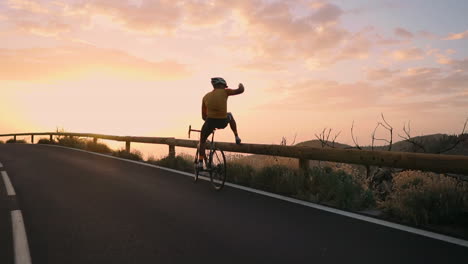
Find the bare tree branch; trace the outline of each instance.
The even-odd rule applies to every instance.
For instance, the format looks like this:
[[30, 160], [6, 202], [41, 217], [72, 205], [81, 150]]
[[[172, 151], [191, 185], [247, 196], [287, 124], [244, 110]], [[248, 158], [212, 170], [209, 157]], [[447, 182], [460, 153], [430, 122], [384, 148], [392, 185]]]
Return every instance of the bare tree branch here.
[[390, 135], [390, 141], [386, 141], [389, 143], [389, 147], [388, 151], [391, 151], [392, 146], [393, 142], [393, 128], [385, 119], [383, 113], [381, 113], [381, 116], [385, 124], [385, 125], [381, 123], [381, 125], [385, 127], [388, 131], [389, 129]]
[[464, 135], [466, 127], [468, 120], [468, 118], [467, 118], [464, 124], [462, 132], [458, 135], [457, 140], [452, 146], [442, 151], [437, 152], [437, 154], [439, 154], [444, 153], [453, 149], [462, 142], [465, 142], [463, 141], [468, 140], [468, 137], [465, 137]]
[[421, 144], [417, 142], [415, 141], [417, 140], [412, 139], [410, 133], [411, 128], [410, 127], [410, 120], [408, 123], [408, 128], [406, 128], [406, 124], [404, 124], [403, 129], [404, 133], [405, 131], [405, 136], [400, 136], [402, 135], [398, 134], [402, 139], [404, 139], [415, 146], [416, 146], [423, 150], [423, 152], [427, 152], [425, 147]]
[[327, 128], [323, 128], [325, 129], [319, 135], [315, 134], [315, 137], [320, 141], [322, 148], [326, 146], [330, 147], [331, 148], [335, 148], [335, 141], [338, 137], [340, 135], [341, 131], [337, 134], [334, 136], [331, 146], [329, 140], [332, 129], [329, 129], [327, 134]]
[[380, 123], [378, 123], [374, 130], [372, 134], [372, 137], [371, 150], [374, 150], [374, 148], [375, 134], [377, 129], [380, 125]]
[[[381, 113], [381, 117], [382, 117], [384, 123], [380, 122], [378, 122], [372, 134], [372, 142], [371, 149], [374, 150], [374, 145], [375, 141], [383, 141], [389, 144], [388, 152], [389, 151], [390, 151], [392, 147], [393, 139], [393, 128], [385, 119], [383, 113]], [[376, 132], [379, 127], [380, 126], [381, 126], [389, 131], [390, 135], [390, 140], [386, 139], [376, 138], [375, 136]]]
[[335, 138], [334, 136], [332, 143], [334, 149], [335, 146], [335, 142], [338, 137], [341, 133], [341, 132], [342, 131], [338, 132], [339, 133], [335, 135]]
[[292, 141], [291, 146], [293, 146], [295, 144], [297, 136], [297, 132], [296, 131], [293, 142]]
[[353, 133], [354, 123], [354, 119], [352, 125], [351, 130], [351, 134], [353, 141], [358, 149], [361, 150], [362, 150], [362, 149], [357, 142], [357, 137], [355, 138]]

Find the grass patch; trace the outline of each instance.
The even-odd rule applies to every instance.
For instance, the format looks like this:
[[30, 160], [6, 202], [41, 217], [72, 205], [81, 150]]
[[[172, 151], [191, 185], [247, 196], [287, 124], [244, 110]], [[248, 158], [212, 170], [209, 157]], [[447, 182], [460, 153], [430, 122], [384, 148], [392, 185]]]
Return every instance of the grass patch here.
[[251, 186], [252, 179], [253, 179], [257, 171], [250, 165], [242, 164], [235, 162], [229, 162], [228, 160], [227, 166], [227, 170], [228, 176], [227, 181], [228, 181], [241, 185], [247, 186]]
[[149, 158], [147, 162], [153, 164], [160, 166], [174, 169], [178, 170], [192, 173], [194, 170], [194, 162], [193, 164], [194, 157], [191, 156], [186, 154], [182, 154], [174, 157], [168, 156], [158, 160], [156, 160], [152, 157]]
[[5, 142], [1, 140], [0, 139], [0, 144], [5, 144]]
[[72, 148], [85, 149], [86, 149], [86, 144], [85, 140], [78, 137], [68, 136], [64, 136], [62, 137], [57, 137], [57, 144], [63, 146]]
[[62, 146], [81, 149], [93, 152], [101, 153], [106, 154], [112, 154], [113, 152], [106, 144], [95, 142], [92, 140], [86, 140], [81, 138], [70, 136], [65, 136], [63, 137], [58, 137], [56, 143], [55, 141], [51, 141], [47, 139], [42, 139], [40, 140], [41, 144], [57, 144]]
[[328, 167], [322, 168], [315, 167], [309, 170], [308, 181], [308, 189], [302, 196], [313, 202], [322, 203], [350, 210], [360, 210], [369, 208], [375, 205], [375, 200], [373, 194], [370, 190], [366, 189], [351, 175], [343, 171], [335, 171]]
[[[237, 184], [267, 191], [327, 205], [350, 210], [359, 210], [366, 209], [374, 205], [375, 201], [372, 192], [366, 189], [352, 176], [343, 171], [334, 171], [329, 168], [313, 168], [306, 172], [299, 169], [294, 169], [288, 166], [276, 165], [256, 168], [244, 162], [239, 163], [234, 160], [228, 160], [227, 165], [228, 181]], [[187, 172], [193, 172], [193, 161], [194, 157], [189, 155], [179, 155], [175, 157], [167, 157], [157, 160], [152, 157], [148, 158], [148, 162], [157, 165]]]
[[87, 140], [82, 138], [71, 136], [58, 136], [56, 141], [52, 140], [44, 139], [39, 140], [38, 144], [56, 144], [67, 147], [80, 149], [98, 153], [109, 154], [118, 157], [132, 160], [141, 161], [143, 160], [142, 153], [139, 151], [135, 150], [129, 153], [125, 149], [121, 149], [114, 151], [107, 146], [106, 144], [95, 142], [92, 140]]
[[142, 153], [140, 151], [136, 150], [134, 150], [130, 152], [128, 152], [124, 149], [118, 149], [120, 150], [112, 151], [112, 155], [121, 158], [128, 159], [138, 161], [143, 161]]
[[418, 226], [427, 225], [442, 225], [449, 224], [462, 225], [468, 223], [468, 185], [465, 183], [461, 183], [454, 179], [440, 174], [414, 171], [404, 171], [394, 176], [393, 183], [393, 190], [386, 200], [382, 202], [381, 206], [386, 216], [396, 220]]
[[91, 140], [87, 140], [85, 143], [85, 149], [89, 151], [106, 154], [111, 154], [112, 152], [112, 151], [106, 144], [95, 142]]
[[285, 166], [279, 165], [274, 165], [269, 167], [265, 167], [257, 171], [256, 172], [251, 179], [251, 187], [265, 190], [271, 192], [277, 193], [285, 195], [292, 196], [296, 195], [303, 191], [306, 186], [306, 181], [307, 177], [306, 173], [299, 170], [292, 169]]
[[13, 143], [22, 144], [26, 144], [26, 141], [21, 139], [22, 140], [17, 140], [15, 141], [14, 139], [10, 139], [5, 142], [10, 144]]
[[49, 139], [45, 139], [43, 138], [41, 139], [36, 143], [39, 144], [56, 144], [56, 142], [52, 140], [51, 142]]

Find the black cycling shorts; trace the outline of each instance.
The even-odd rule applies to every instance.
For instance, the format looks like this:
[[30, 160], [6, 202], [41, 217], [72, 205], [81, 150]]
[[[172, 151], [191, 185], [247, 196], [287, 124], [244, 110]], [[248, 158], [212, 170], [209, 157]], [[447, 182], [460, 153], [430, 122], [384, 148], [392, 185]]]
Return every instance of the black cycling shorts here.
[[224, 129], [232, 119], [232, 115], [231, 113], [227, 113], [227, 118], [222, 119], [208, 118], [205, 121], [205, 122], [202, 127], [201, 132], [201, 138], [203, 141], [207, 141], [206, 140], [211, 133], [216, 129]]

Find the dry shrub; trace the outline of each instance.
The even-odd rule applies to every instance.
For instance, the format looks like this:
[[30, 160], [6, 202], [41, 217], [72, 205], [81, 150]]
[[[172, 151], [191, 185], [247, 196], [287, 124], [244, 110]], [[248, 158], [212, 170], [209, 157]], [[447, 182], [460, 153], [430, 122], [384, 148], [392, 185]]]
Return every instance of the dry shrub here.
[[157, 160], [154, 157], [150, 157], [147, 162], [150, 163], [160, 166], [174, 169], [187, 172], [193, 172], [194, 170], [194, 157], [186, 154], [181, 154], [174, 157], [170, 156], [165, 157], [161, 159]]
[[7, 143], [13, 143], [22, 144], [26, 144], [26, 141], [22, 139], [21, 140], [17, 140], [15, 141], [14, 139], [10, 139], [5, 142]]
[[416, 171], [404, 171], [395, 175], [393, 181], [393, 191], [381, 205], [383, 210], [387, 216], [418, 226], [430, 224], [457, 224], [467, 220], [468, 204], [468, 187], [466, 183], [461, 183], [454, 179], [440, 174]]
[[114, 152], [113, 150], [112, 155], [120, 158], [129, 159], [131, 160], [142, 161], [143, 159], [142, 155], [143, 156], [141, 152], [137, 150], [134, 150], [130, 152], [128, 152], [124, 149], [120, 149], [115, 151]]
[[95, 142], [91, 140], [89, 140], [85, 142], [85, 149], [89, 151], [106, 154], [108, 154], [112, 153], [112, 151], [106, 144]]

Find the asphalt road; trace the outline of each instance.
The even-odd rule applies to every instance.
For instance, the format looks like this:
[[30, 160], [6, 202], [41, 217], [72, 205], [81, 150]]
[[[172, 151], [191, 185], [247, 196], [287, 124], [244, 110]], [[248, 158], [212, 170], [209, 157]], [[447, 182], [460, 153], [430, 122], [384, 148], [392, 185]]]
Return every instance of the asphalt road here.
[[[22, 210], [33, 263], [281, 263], [468, 263], [468, 248], [295, 204], [228, 187], [221, 192], [214, 192], [206, 181], [195, 183], [187, 176], [137, 164], [67, 149], [38, 145], [0, 144], [0, 161], [10, 177], [17, 194], [18, 206]], [[10, 224], [7, 205], [0, 207], [0, 263], [13, 263]], [[0, 195], [4, 196], [5, 188], [1, 182]], [[0, 202], [6, 204], [3, 197]]]

